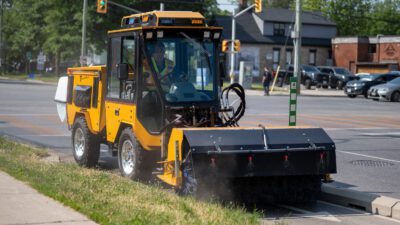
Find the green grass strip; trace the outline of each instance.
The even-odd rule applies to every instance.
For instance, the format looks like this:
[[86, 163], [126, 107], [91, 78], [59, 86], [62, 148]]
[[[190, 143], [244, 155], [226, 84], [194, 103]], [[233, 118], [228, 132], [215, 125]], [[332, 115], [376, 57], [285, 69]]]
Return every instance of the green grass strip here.
[[86, 215], [91, 219], [101, 224], [260, 224], [261, 214], [257, 212], [247, 212], [241, 208], [233, 206], [224, 206], [220, 204], [200, 201], [190, 197], [181, 197], [163, 188], [132, 181], [106, 171], [82, 168], [74, 164], [44, 162], [40, 159], [48, 155], [47, 151], [19, 144], [4, 138], [0, 137], [0, 169], [20, 180], [27, 183], [40, 192]]

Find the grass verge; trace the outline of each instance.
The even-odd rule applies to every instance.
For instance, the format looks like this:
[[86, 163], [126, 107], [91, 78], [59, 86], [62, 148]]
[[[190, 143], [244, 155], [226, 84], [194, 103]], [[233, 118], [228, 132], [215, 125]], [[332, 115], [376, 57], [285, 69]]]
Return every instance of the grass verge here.
[[247, 212], [243, 209], [233, 206], [223, 206], [219, 204], [198, 201], [190, 197], [181, 197], [162, 188], [131, 181], [106, 171], [81, 168], [74, 164], [52, 163], [45, 163], [40, 159], [48, 155], [47, 151], [19, 144], [0, 136], [0, 169], [20, 180], [24, 181], [40, 192], [86, 215], [91, 219], [101, 224], [260, 224], [261, 214], [256, 212]]

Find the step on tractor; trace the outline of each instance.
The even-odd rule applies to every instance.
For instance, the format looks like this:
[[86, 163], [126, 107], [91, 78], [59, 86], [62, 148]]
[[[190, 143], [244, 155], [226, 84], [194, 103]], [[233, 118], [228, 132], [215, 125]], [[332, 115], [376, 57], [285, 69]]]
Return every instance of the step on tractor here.
[[273, 201], [314, 201], [321, 189], [321, 180], [326, 176], [336, 172], [335, 144], [322, 128], [283, 127], [271, 128], [262, 126], [252, 127], [239, 127], [238, 122], [246, 110], [245, 92], [238, 83], [222, 89], [225, 64], [221, 50], [222, 27], [207, 26], [204, 16], [197, 12], [153, 11], [124, 17], [121, 24], [122, 29], [108, 31], [108, 44], [107, 65], [68, 68], [67, 76], [60, 79], [55, 99], [61, 119], [66, 119], [68, 127], [71, 131], [73, 155], [77, 163], [84, 167], [93, 167], [97, 165], [100, 153], [100, 144], [107, 144], [113, 156], [117, 156], [121, 175], [136, 180], [146, 180], [153, 177], [172, 187], [181, 193], [197, 195], [203, 190], [217, 190], [221, 193], [234, 193], [235, 200], [266, 199]]

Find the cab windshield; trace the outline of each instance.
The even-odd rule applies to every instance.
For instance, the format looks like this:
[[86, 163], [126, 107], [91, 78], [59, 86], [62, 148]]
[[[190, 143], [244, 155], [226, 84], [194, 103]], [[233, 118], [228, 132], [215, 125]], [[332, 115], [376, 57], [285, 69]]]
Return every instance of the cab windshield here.
[[147, 62], [152, 68], [151, 73], [161, 89], [166, 101], [173, 103], [178, 102], [202, 102], [215, 100], [216, 96], [215, 53], [215, 43], [209, 40], [204, 40], [190, 36], [183, 31], [173, 36], [150, 41], [146, 41]]

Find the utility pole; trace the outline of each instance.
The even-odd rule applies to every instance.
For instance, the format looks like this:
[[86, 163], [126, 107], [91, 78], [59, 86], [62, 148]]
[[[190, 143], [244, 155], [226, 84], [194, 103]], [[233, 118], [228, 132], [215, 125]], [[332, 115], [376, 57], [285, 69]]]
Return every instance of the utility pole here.
[[81, 66], [85, 66], [87, 62], [86, 55], [87, 48], [86, 45], [86, 28], [87, 10], [88, 0], [84, 0], [83, 4], [83, 8], [82, 25], [82, 39], [81, 52], [81, 56], [80, 60]]
[[294, 40], [294, 69], [293, 76], [290, 80], [290, 84], [289, 107], [289, 126], [296, 126], [297, 122], [297, 97], [300, 93], [300, 88], [301, 70], [300, 68], [301, 62], [300, 58], [301, 54], [301, 0], [296, 0], [296, 19], [295, 28], [291, 35]]
[[4, 49], [3, 40], [3, 22], [4, 4], [4, 0], [1, 0], [1, 6], [0, 4], [1, 9], [0, 10], [1, 10], [0, 27], [0, 75], [3, 75], [4, 67], [5, 61], [4, 63], [3, 53]]
[[301, 58], [301, 44], [302, 46], [301, 39], [301, 0], [296, 0], [296, 20], [294, 32], [292, 33], [292, 37], [294, 40], [294, 45], [295, 43], [294, 50], [294, 77], [297, 77], [297, 93], [300, 94], [300, 87], [301, 71], [300, 67], [301, 63], [300, 56]]
[[234, 44], [236, 32], [234, 31], [236, 30], [235, 11], [237, 10], [233, 9], [232, 14], [232, 23], [231, 44], [230, 62], [230, 83], [233, 84], [234, 82], [234, 64], [235, 54], [233, 50], [234, 48]]

